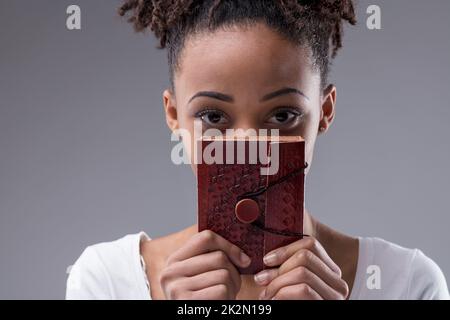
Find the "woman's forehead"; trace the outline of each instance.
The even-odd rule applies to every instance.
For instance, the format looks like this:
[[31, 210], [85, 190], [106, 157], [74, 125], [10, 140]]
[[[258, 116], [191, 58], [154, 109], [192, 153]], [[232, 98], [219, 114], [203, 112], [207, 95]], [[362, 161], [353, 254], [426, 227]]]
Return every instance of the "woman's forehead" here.
[[239, 83], [243, 84], [263, 86], [271, 86], [275, 83], [294, 84], [299, 84], [316, 76], [321, 78], [312, 68], [309, 49], [292, 44], [267, 27], [254, 27], [254, 28], [218, 30], [212, 33], [200, 34], [186, 42], [185, 47], [180, 58], [180, 68], [176, 74], [175, 81], [183, 82], [190, 87], [207, 83], [216, 86]]

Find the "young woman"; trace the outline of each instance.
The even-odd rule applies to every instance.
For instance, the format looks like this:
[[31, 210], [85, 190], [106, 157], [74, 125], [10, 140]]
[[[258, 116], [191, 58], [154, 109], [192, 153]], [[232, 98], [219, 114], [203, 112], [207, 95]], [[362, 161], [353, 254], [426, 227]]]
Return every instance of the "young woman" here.
[[[317, 137], [327, 132], [335, 117], [336, 87], [326, 82], [330, 62], [342, 45], [343, 22], [356, 23], [352, 0], [212, 0], [208, 1], [184, 0], [165, 1], [127, 0], [119, 10], [121, 16], [127, 15], [137, 31], [152, 30], [168, 53], [171, 86], [162, 94], [167, 124], [171, 130], [186, 129], [193, 134], [195, 120], [201, 119], [204, 128], [230, 129], [279, 129], [281, 135], [302, 136], [306, 142], [306, 160], [311, 165]], [[306, 209], [304, 219], [304, 233], [310, 236], [267, 254], [264, 259], [267, 269], [255, 275], [240, 275], [235, 267], [250, 264], [249, 258], [241, 249], [211, 231], [197, 232], [197, 224], [159, 239], [151, 239], [143, 232], [114, 241], [88, 247], [73, 266], [67, 284], [67, 299], [445, 299], [449, 297], [445, 279], [438, 266], [418, 249], [407, 249], [378, 238], [357, 238], [342, 234], [319, 222]]]

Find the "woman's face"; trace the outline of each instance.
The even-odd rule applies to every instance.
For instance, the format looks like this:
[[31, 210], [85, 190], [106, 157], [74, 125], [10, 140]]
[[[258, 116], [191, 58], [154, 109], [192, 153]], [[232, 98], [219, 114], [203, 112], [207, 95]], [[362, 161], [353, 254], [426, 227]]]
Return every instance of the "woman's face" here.
[[190, 146], [194, 146], [194, 120], [202, 121], [204, 130], [215, 127], [222, 131], [226, 129], [279, 129], [280, 135], [300, 135], [306, 140], [306, 161], [311, 164], [316, 139], [321, 127], [326, 131], [334, 118], [335, 88], [330, 86], [322, 92], [320, 84], [321, 80], [319, 72], [312, 68], [309, 49], [294, 45], [262, 23], [249, 27], [236, 27], [211, 33], [201, 34], [188, 38], [180, 57], [179, 68], [174, 75], [175, 94], [169, 90], [164, 91], [164, 102], [167, 122], [171, 130], [182, 129], [189, 131], [191, 139]]

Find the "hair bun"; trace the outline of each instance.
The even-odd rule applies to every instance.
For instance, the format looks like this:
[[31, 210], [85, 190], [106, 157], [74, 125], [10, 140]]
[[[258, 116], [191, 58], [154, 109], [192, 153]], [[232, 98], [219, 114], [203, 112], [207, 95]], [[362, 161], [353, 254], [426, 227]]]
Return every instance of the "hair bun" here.
[[179, 0], [175, 1], [161, 0], [126, 0], [122, 6], [118, 9], [118, 13], [120, 16], [124, 16], [128, 15], [128, 22], [133, 24], [135, 31], [140, 32], [150, 29], [160, 41], [160, 47], [165, 49], [167, 42], [169, 30], [174, 26], [185, 16], [190, 12], [194, 0]]
[[[354, 6], [352, 0], [279, 0], [280, 4], [285, 8], [290, 10], [290, 12], [295, 12], [297, 16], [291, 17], [294, 19], [298, 16], [300, 12], [309, 12], [318, 16], [319, 19], [324, 20], [328, 20], [331, 28], [330, 33], [330, 38], [332, 45], [332, 57], [335, 57], [337, 53], [342, 46], [343, 20], [353, 25], [357, 24]], [[299, 21], [300, 25], [305, 22]], [[289, 12], [286, 13], [289, 17]]]

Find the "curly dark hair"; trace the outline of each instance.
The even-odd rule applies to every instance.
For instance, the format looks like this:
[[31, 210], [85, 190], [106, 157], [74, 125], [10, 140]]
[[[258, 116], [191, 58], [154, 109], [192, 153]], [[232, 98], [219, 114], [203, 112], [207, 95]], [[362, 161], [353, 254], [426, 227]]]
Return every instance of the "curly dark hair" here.
[[320, 73], [322, 86], [326, 86], [330, 63], [342, 46], [343, 23], [346, 21], [352, 25], [356, 24], [354, 5], [352, 0], [125, 0], [123, 4], [118, 11], [120, 16], [127, 16], [137, 33], [150, 29], [160, 41], [160, 49], [168, 48], [168, 60], [170, 68], [170, 82], [173, 88], [173, 76], [178, 67], [178, 61], [179, 55], [184, 46], [187, 36], [207, 30], [214, 31], [221, 27], [239, 24], [246, 25], [256, 22], [264, 22], [282, 36], [298, 45], [308, 45], [312, 52], [313, 64]]

